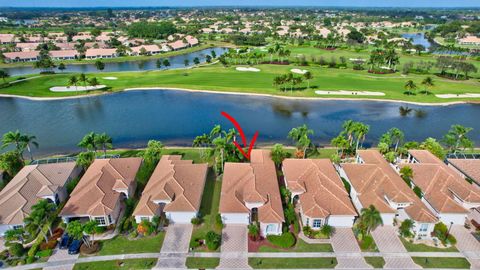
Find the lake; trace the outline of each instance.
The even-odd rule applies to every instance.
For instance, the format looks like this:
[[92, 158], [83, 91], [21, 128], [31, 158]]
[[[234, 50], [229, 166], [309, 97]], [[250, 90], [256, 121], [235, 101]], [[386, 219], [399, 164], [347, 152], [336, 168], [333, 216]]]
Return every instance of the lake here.
[[412, 43], [415, 45], [423, 45], [427, 51], [431, 46], [432, 48], [433, 44], [425, 37], [424, 33], [405, 33], [401, 35], [403, 36], [402, 37], [406, 39], [412, 39]]
[[[446, 133], [452, 124], [460, 124], [475, 128], [470, 135], [476, 142], [480, 142], [480, 122], [476, 116], [480, 116], [480, 105], [468, 104], [445, 106], [422, 106], [391, 102], [334, 100], [299, 100], [252, 96], [216, 94], [165, 90], [144, 90], [123, 92], [85, 98], [42, 101], [35, 101], [18, 98], [0, 98], [0, 134], [16, 129], [36, 136], [41, 147], [34, 153], [43, 155], [55, 153], [63, 153], [80, 150], [76, 145], [85, 134], [91, 131], [108, 133], [113, 139], [114, 147], [142, 147], [151, 139], [160, 140], [168, 145], [190, 146], [195, 136], [208, 132], [217, 123], [228, 129], [234, 126], [220, 115], [221, 111], [225, 111], [236, 118], [250, 139], [257, 129], [259, 133], [258, 144], [270, 144], [275, 142], [292, 143], [285, 138], [289, 130], [304, 123], [315, 131], [313, 138], [316, 144], [325, 144], [338, 134], [344, 121], [350, 119], [365, 122], [371, 126], [367, 139], [367, 144], [374, 142], [391, 127], [398, 127], [405, 132], [407, 140], [422, 140], [429, 136], [440, 138]], [[406, 116], [399, 116], [399, 105], [424, 111], [424, 117], [417, 117], [413, 114]]]
[[[145, 60], [134, 60], [118, 62], [105, 62], [105, 67], [104, 72], [134, 71], [157, 70], [156, 62], [159, 58], [153, 58]], [[164, 57], [164, 59], [168, 59], [171, 65], [168, 69], [177, 68], [184, 68], [185, 66], [184, 60], [189, 59], [189, 66], [194, 65], [193, 61], [197, 56], [201, 62], [204, 63], [207, 55], [211, 55], [211, 51], [215, 51], [217, 58], [228, 50], [224, 48], [215, 47], [175, 56], [168, 57]], [[94, 64], [67, 64], [65, 72], [87, 73], [92, 72], [99, 72]], [[42, 70], [33, 68], [33, 61], [31, 66], [27, 66], [4, 68], [12, 76], [34, 74], [38, 73]], [[59, 72], [57, 68], [55, 72]], [[165, 70], [165, 67], [160, 68]], [[68, 61], [64, 62], [68, 63]]]

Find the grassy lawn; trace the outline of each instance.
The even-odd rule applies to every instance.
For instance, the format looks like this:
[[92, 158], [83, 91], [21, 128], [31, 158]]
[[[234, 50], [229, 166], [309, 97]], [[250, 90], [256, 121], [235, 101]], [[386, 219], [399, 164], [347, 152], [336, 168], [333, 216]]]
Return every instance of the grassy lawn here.
[[400, 237], [401, 240], [407, 251], [412, 252], [458, 252], [457, 248], [453, 246], [448, 248], [441, 248], [428, 246], [424, 244], [415, 244], [410, 242], [402, 237]]
[[385, 266], [385, 261], [383, 257], [364, 257], [365, 261], [373, 267], [376, 268], [383, 268], [384, 264]]
[[259, 248], [259, 252], [333, 252], [333, 249], [331, 245], [327, 243], [323, 244], [309, 244], [304, 241], [300, 239], [297, 239], [297, 241], [296, 245], [292, 248], [288, 249], [284, 249], [267, 246], [262, 246]]
[[464, 258], [444, 258], [440, 257], [436, 258], [430, 257], [412, 257], [413, 261], [417, 264], [424, 268], [438, 268], [461, 269], [470, 269], [470, 263]]
[[[208, 231], [214, 231], [217, 233], [221, 234], [221, 229], [215, 225], [215, 218], [218, 213], [219, 209], [219, 205], [221, 189], [222, 182], [217, 180], [214, 172], [210, 168], [206, 181], [201, 203], [200, 212], [202, 215], [202, 219], [203, 221], [201, 225], [195, 226], [192, 235], [192, 239], [203, 239]], [[196, 251], [207, 251], [199, 249]]]
[[216, 268], [219, 264], [220, 258], [208, 258], [192, 257], [188, 257], [186, 261], [186, 264], [187, 268], [192, 269], [211, 269]]
[[[105, 84], [109, 87], [109, 91], [118, 91], [128, 88], [155, 87], [161, 88], [165, 87], [184, 88], [200, 90], [212, 90], [222, 92], [229, 92], [256, 93], [292, 97], [332, 97], [327, 95], [316, 95], [314, 89], [307, 89], [292, 91], [282, 91], [272, 86], [273, 78], [278, 75], [287, 73], [293, 68], [304, 68], [291, 65], [287, 66], [263, 65], [256, 66], [262, 72], [242, 72], [236, 71], [234, 66], [225, 68], [218, 64], [210, 66], [184, 70], [175, 70], [159, 71], [96, 73], [88, 74], [89, 78], [96, 76], [101, 84]], [[385, 92], [385, 96], [379, 97], [383, 99], [400, 100], [415, 102], [433, 103], [464, 100], [462, 99], [441, 99], [431, 95], [425, 95], [407, 96], [403, 94], [406, 80], [412, 80], [421, 88], [420, 82], [427, 76], [423, 75], [409, 75], [403, 78], [399, 74], [379, 75], [373, 75], [363, 71], [356, 71], [349, 69], [330, 69], [316, 66], [305, 68], [311, 71], [314, 77], [309, 84], [313, 87], [324, 90], [360, 90]], [[9, 87], [0, 89], [0, 94], [7, 94], [37, 97], [52, 97], [73, 96], [105, 92], [97, 91], [86, 93], [85, 91], [56, 93], [49, 91], [50, 86], [66, 86], [70, 74], [57, 74], [55, 75], [44, 75], [31, 80], [17, 83]], [[435, 86], [429, 90], [435, 94], [449, 94], [480, 93], [480, 82], [476, 79], [471, 79], [467, 81], [451, 81], [432, 76], [435, 82]], [[373, 96], [342, 96], [349, 98], [377, 98]], [[105, 80], [101, 77], [111, 77], [117, 77], [119, 80]], [[480, 101], [480, 98], [464, 99], [465, 100], [473, 100]], [[306, 82], [302, 87], [306, 88]]]
[[101, 250], [97, 254], [98, 256], [109, 255], [121, 254], [140, 253], [150, 253], [159, 252], [161, 248], [165, 236], [165, 232], [161, 232], [154, 236], [150, 237], [146, 237], [135, 240], [130, 240], [123, 236], [118, 236], [114, 238], [109, 240], [101, 241]]
[[255, 269], [296, 269], [301, 268], [305, 269], [329, 268], [333, 268], [337, 265], [337, 261], [335, 257], [330, 258], [325, 258], [248, 258], [249, 265]]
[[117, 269], [150, 269], [156, 265], [157, 259], [128, 259], [126, 260], [117, 260], [97, 262], [80, 263], [74, 264], [74, 270], [89, 270], [100, 269], [104, 270]]
[[[205, 162], [201, 157], [201, 149], [197, 148], [171, 148], [167, 147], [162, 149], [162, 155], [182, 155], [184, 159], [188, 160], [192, 160], [196, 163], [200, 163]], [[111, 155], [117, 154], [123, 157], [135, 157], [140, 156], [144, 153], [144, 149], [116, 149], [114, 150], [108, 150], [107, 154], [113, 154]]]

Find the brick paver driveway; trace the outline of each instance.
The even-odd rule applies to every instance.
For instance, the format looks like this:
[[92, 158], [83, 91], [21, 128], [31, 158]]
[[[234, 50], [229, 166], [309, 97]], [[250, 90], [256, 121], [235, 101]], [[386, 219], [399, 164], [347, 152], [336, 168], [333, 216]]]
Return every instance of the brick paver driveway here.
[[331, 243], [334, 251], [337, 258], [338, 263], [335, 268], [340, 269], [372, 269], [373, 267], [366, 263], [364, 259], [361, 254], [361, 252], [351, 228], [335, 228], [335, 231], [331, 238]]
[[[78, 258], [79, 256], [78, 254], [74, 255], [69, 255], [67, 249], [62, 249], [62, 250], [57, 247], [53, 252], [53, 253], [48, 260], [49, 263], [70, 260], [74, 260]], [[54, 266], [46, 267], [43, 269], [48, 270], [72, 270], [74, 266], [73, 262], [72, 264], [68, 264], [59, 266]]]
[[461, 225], [453, 225], [451, 229], [451, 234], [456, 237], [457, 242], [456, 247], [457, 245], [458, 250], [464, 254], [471, 264], [471, 269], [480, 269], [480, 244], [470, 232]]
[[248, 264], [248, 242], [247, 225], [232, 225], [228, 224], [230, 225], [226, 225], [222, 232], [222, 241], [221, 250], [220, 263], [217, 269], [252, 269]]
[[167, 227], [165, 238], [160, 252], [160, 257], [155, 268], [153, 269], [185, 269], [186, 258], [189, 248], [189, 244], [193, 228], [192, 224], [172, 224]]
[[372, 232], [372, 235], [380, 252], [385, 253], [392, 253], [384, 255], [385, 264], [384, 269], [421, 269], [421, 267], [415, 264], [411, 258], [408, 254], [405, 248], [398, 237], [395, 229], [393, 226], [383, 225], [385, 226], [380, 226]]

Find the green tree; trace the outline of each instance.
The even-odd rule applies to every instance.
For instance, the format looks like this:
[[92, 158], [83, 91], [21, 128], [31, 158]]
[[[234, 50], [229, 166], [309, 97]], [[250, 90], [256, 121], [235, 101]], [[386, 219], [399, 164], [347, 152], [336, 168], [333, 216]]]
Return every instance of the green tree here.
[[77, 76], [73, 75], [69, 78], [68, 85], [71, 86], [75, 86], [76, 90], [78, 90], [77, 85], [78, 84], [78, 80]]
[[99, 83], [96, 77], [94, 77], [88, 80], [90, 86], [97, 87], [95, 86], [99, 85]]
[[0, 169], [7, 173], [11, 178], [15, 176], [23, 167], [24, 166], [24, 162], [20, 155], [17, 151], [9, 151], [4, 153], [0, 154]]
[[95, 153], [90, 151], [86, 152], [82, 152], [77, 155], [76, 162], [77, 165], [82, 167], [86, 169], [92, 164], [95, 159]]
[[148, 163], [153, 164], [159, 161], [161, 156], [161, 153], [163, 149], [164, 145], [159, 141], [154, 140], [150, 140], [148, 143], [144, 153], [143, 154], [143, 159]]
[[4, 134], [2, 138], [2, 146], [1, 148], [3, 149], [10, 146], [14, 146], [15, 147], [15, 151], [19, 154], [22, 160], [24, 160], [23, 155], [24, 149], [25, 151], [26, 145], [25, 140], [27, 135], [22, 134], [19, 130], [15, 130], [17, 131], [10, 131]]
[[1, 69], [3, 70], [0, 70], [0, 78], [2, 78], [3, 82], [6, 83], [6, 79], [11, 76], [9, 74], [6, 70]]
[[310, 80], [314, 79], [313, 78], [313, 74], [309, 71], [308, 71], [304, 73], [303, 76], [304, 78], [307, 82], [307, 88], [310, 88]]
[[366, 234], [370, 234], [370, 232], [376, 228], [381, 225], [383, 225], [383, 221], [380, 212], [372, 205], [371, 205], [367, 208], [365, 208], [361, 209], [361, 212], [359, 220], [360, 227]]
[[425, 88], [423, 92], [423, 93], [428, 94], [430, 94], [430, 91], [428, 89], [434, 86], [434, 82], [432, 78], [429, 76], [425, 78], [421, 83]]
[[417, 89], [417, 85], [412, 81], [414, 80], [409, 80], [405, 83], [404, 88], [407, 90], [404, 93], [407, 95], [415, 95], [415, 90]]
[[283, 161], [283, 160], [289, 157], [289, 153], [285, 150], [282, 144], [275, 144], [272, 149], [270, 154], [273, 161], [276, 165], [279, 169], [281, 165]]
[[337, 152], [340, 152], [340, 157], [343, 157], [345, 149], [349, 146], [349, 143], [347, 139], [342, 135], [338, 135], [338, 136], [332, 139], [331, 141], [331, 145], [335, 146], [337, 148]]
[[321, 227], [320, 231], [322, 234], [328, 237], [332, 236], [332, 235], [334, 232], [334, 228], [331, 226], [327, 224], [325, 224]]
[[85, 74], [83, 73], [82, 72], [79, 76], [78, 81], [83, 83], [86, 88], [86, 82], [87, 84], [88, 80]]
[[221, 235], [218, 234], [213, 231], [209, 231], [206, 235], [206, 243], [207, 247], [210, 251], [214, 251], [215, 250], [220, 246], [221, 240]]
[[195, 57], [193, 61], [195, 65], [199, 65], [200, 63], [200, 61], [198, 57]]
[[156, 65], [157, 69], [160, 69], [162, 66], [162, 59], [157, 59], [156, 61]]
[[91, 235], [92, 239], [91, 244], [89, 241], [89, 246], [88, 244], [89, 248], [93, 242], [94, 244], [95, 240], [95, 234], [99, 229], [100, 227], [97, 221], [95, 220], [91, 220], [89, 221], [83, 225], [83, 232], [84, 232], [89, 235]]
[[93, 132], [89, 132], [91, 133], [86, 134], [78, 144], [78, 146], [87, 149], [85, 150], [93, 151], [95, 154], [97, 150], [97, 134]]
[[409, 187], [411, 187], [411, 180], [413, 177], [413, 169], [409, 166], [405, 166], [400, 169], [401, 178], [402, 177]]
[[420, 149], [427, 150], [442, 160], [444, 159], [446, 154], [445, 151], [439, 142], [436, 141], [436, 139], [430, 137], [420, 144]]
[[95, 144], [99, 146], [103, 149], [104, 155], [104, 157], [106, 157], [107, 151], [107, 149], [112, 149], [113, 145], [112, 142], [112, 138], [108, 135], [105, 133], [101, 133], [103, 134], [97, 134], [95, 137]]
[[105, 64], [100, 60], [96, 60], [95, 62], [95, 66], [97, 70], [101, 71], [104, 70], [105, 66]]
[[189, 64], [189, 59], [184, 59], [184, 65], [186, 68]]
[[292, 128], [288, 134], [288, 138], [292, 139], [295, 142], [297, 149], [303, 152], [303, 158], [307, 157], [306, 156], [306, 150], [313, 146], [310, 138], [309, 136], [314, 134], [314, 131], [308, 128], [306, 124], [303, 125], [295, 128]]
[[248, 234], [251, 239], [255, 241], [258, 239], [259, 235], [259, 228], [257, 224], [255, 223], [253, 223], [248, 225]]
[[399, 231], [401, 236], [404, 237], [409, 237], [413, 236], [413, 235], [412, 231], [411, 231], [414, 226], [414, 221], [410, 219], [405, 219], [401, 224], [399, 227]]
[[465, 127], [461, 125], [452, 125], [450, 129], [447, 134], [443, 137], [443, 142], [451, 152], [456, 152], [461, 149], [471, 148], [475, 147], [473, 141], [468, 138], [468, 133], [472, 131], [474, 129], [469, 127]]
[[36, 140], [36, 136], [34, 136], [26, 134], [22, 134], [20, 138], [21, 143], [24, 144], [30, 156], [31, 161], [33, 161], [33, 156], [31, 148], [31, 145], [35, 146], [37, 148], [40, 146]]
[[46, 225], [51, 236], [52, 234], [50, 220], [54, 212], [56, 205], [53, 203], [45, 199], [41, 199], [35, 204], [31, 208], [31, 212], [24, 220], [25, 226], [30, 232], [34, 232], [36, 234], [41, 233], [44, 237], [46, 242], [48, 242], [48, 237], [43, 231], [44, 226]]
[[62, 72], [66, 69], [66, 65], [64, 63], [60, 63], [58, 66], [58, 69]]
[[169, 60], [168, 59], [164, 59], [163, 61], [163, 65], [164, 65], [167, 70], [170, 65], [171, 65]]

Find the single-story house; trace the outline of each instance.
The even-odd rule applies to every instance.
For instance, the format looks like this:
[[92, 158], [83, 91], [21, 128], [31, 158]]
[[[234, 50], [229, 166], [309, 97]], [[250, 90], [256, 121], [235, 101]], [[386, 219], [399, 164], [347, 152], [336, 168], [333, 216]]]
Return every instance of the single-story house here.
[[41, 43], [16, 43], [15, 47], [17, 51], [35, 51], [37, 48]]
[[15, 35], [13, 34], [0, 34], [0, 44], [14, 44], [16, 41]]
[[145, 51], [146, 55], [155, 55], [160, 53], [163, 51], [156, 45], [142, 45], [140, 46], [133, 47], [129, 48], [131, 49], [130, 55], [140, 55], [142, 51], [142, 48], [146, 50]]
[[71, 180], [79, 176], [81, 168], [77, 167], [74, 161], [65, 163], [56, 163], [25, 166], [3, 189], [0, 193], [0, 235], [4, 235], [7, 230], [23, 226], [23, 221], [31, 212], [31, 207], [41, 199], [46, 199], [57, 204], [66, 200], [68, 196], [65, 186]]
[[118, 158], [116, 159], [96, 159], [89, 167], [71, 194], [69, 199], [59, 215], [66, 222], [77, 219], [96, 220], [100, 226], [107, 226], [116, 224], [118, 218], [121, 211], [123, 200], [130, 197], [134, 193], [136, 185], [136, 175], [142, 163], [142, 158]]
[[53, 60], [73, 60], [78, 58], [79, 56], [79, 54], [77, 50], [53, 50], [49, 52], [49, 54]]
[[91, 49], [87, 49], [85, 53], [85, 58], [88, 59], [108, 58], [114, 58], [118, 56], [117, 50], [115, 49], [99, 49], [89, 48]]
[[409, 166], [413, 171], [413, 175], [412, 180], [414, 185], [421, 189], [423, 197], [422, 200], [437, 216], [443, 223], [448, 224], [452, 223], [454, 224], [463, 225], [470, 210], [475, 208], [480, 207], [480, 190], [469, 183], [455, 171], [449, 167], [441, 160], [427, 150], [409, 150], [408, 163], [399, 165], [400, 167]]
[[168, 45], [171, 49], [175, 51], [178, 50], [183, 49], [188, 47], [189, 45], [188, 43], [184, 43], [183, 40], [179, 40], [172, 42], [168, 43]]
[[233, 163], [229, 162], [225, 163], [223, 176], [219, 210], [224, 224], [242, 224], [246, 225], [257, 222], [260, 224], [260, 233], [262, 236], [271, 235], [278, 235], [282, 233], [282, 226], [285, 221], [275, 166], [270, 157], [270, 151], [266, 150], [258, 150], [254, 149], [251, 153], [250, 163]]
[[458, 43], [461, 45], [476, 45], [480, 46], [480, 38], [476, 36], [470, 35], [472, 36], [467, 36], [463, 38], [458, 39]]
[[438, 220], [432, 211], [427, 207], [407, 184], [403, 180], [391, 164], [387, 162], [381, 154], [376, 150], [359, 150], [356, 159], [356, 163], [343, 163], [338, 168], [339, 173], [351, 186], [350, 194], [353, 203], [360, 214], [362, 208], [367, 208], [372, 205], [380, 212], [384, 225], [393, 225], [395, 219], [401, 221], [408, 219], [414, 221], [414, 226], [413, 231], [417, 237], [430, 237], [434, 227]]
[[30, 62], [37, 61], [39, 56], [39, 51], [27, 51], [23, 52], [8, 52], [2, 54], [4, 55], [6, 63], [19, 62]]
[[300, 220], [303, 226], [308, 226], [313, 229], [319, 229], [325, 224], [338, 227], [352, 227], [357, 214], [346, 190], [332, 163], [329, 159], [284, 159], [282, 166], [282, 170], [284, 174], [285, 185], [292, 194], [292, 198], [299, 209]]
[[160, 216], [163, 212], [171, 223], [190, 223], [193, 218], [198, 217], [201, 203], [202, 196], [206, 180], [208, 168], [208, 164], [195, 164], [190, 160], [182, 160], [180, 155], [163, 155], [148, 182], [143, 192], [140, 200], [133, 213], [138, 224], [143, 220], [147, 220], [152, 221], [153, 216]]

